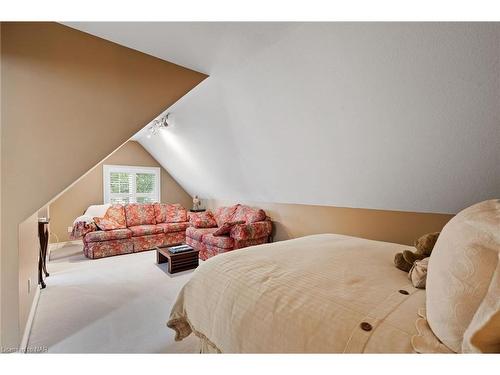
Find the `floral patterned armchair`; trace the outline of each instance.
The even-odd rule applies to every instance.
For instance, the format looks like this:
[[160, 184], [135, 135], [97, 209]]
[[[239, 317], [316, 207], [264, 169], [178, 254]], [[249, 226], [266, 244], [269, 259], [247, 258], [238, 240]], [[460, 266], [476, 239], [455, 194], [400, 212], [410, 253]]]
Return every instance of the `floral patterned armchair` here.
[[250, 207], [238, 204], [230, 207], [220, 207], [213, 212], [209, 211], [201, 213], [189, 213], [189, 220], [190, 225], [186, 230], [186, 243], [200, 251], [199, 255], [201, 259], [205, 260], [220, 253], [255, 245], [262, 244], [269, 242], [272, 231], [272, 223], [263, 210]]

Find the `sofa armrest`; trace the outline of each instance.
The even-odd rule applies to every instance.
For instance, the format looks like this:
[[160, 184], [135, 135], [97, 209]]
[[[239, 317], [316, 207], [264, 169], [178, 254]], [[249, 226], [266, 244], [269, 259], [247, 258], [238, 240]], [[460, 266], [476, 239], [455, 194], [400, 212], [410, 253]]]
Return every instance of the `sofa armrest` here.
[[189, 212], [188, 214], [189, 226], [191, 226], [197, 228], [216, 228], [217, 224], [213, 215], [211, 211], [207, 211], [203, 212]]
[[74, 223], [70, 236], [69, 236], [71, 240], [75, 240], [83, 238], [87, 233], [92, 232], [97, 230], [97, 228], [94, 222], [88, 223], [84, 221], [78, 221]]
[[230, 233], [230, 237], [238, 241], [244, 240], [255, 239], [270, 236], [272, 232], [272, 221], [268, 220], [247, 224], [239, 224], [232, 227]]

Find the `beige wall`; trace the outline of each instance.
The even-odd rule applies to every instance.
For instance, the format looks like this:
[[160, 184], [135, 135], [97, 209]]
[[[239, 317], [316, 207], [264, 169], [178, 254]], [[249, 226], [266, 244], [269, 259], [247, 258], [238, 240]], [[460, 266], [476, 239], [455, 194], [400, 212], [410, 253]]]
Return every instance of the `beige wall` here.
[[[38, 258], [39, 250], [38, 225], [38, 214], [33, 214], [26, 220], [19, 225], [19, 292], [19, 327], [21, 334], [23, 333], [38, 285]], [[29, 279], [31, 283], [31, 288], [28, 288]]]
[[2, 134], [1, 141], [1, 198], [2, 202], [1, 221], [1, 344], [6, 347], [15, 347], [20, 343], [19, 300], [20, 283], [19, 276], [20, 262], [18, 244], [18, 226], [122, 144], [157, 115], [162, 112], [204, 79], [205, 75], [55, 23], [16, 23], [2, 22], [1, 27], [1, 109]]
[[336, 233], [383, 241], [412, 245], [415, 239], [423, 234], [440, 230], [450, 220], [453, 215], [446, 214], [422, 213], [337, 207], [293, 204], [246, 202], [238, 202], [218, 200], [207, 200], [206, 204], [207, 208], [211, 208], [238, 203], [242, 203], [247, 205], [264, 209], [274, 222], [274, 240], [284, 240], [312, 234], [327, 233]]
[[[63, 242], [69, 240], [67, 229], [73, 222], [75, 218], [81, 215], [90, 204], [103, 204], [103, 164], [157, 167], [161, 167], [159, 163], [138, 143], [134, 141], [129, 141], [100, 163], [81, 179], [50, 204], [50, 229], [51, 233], [50, 242]], [[184, 190], [170, 175], [165, 169], [161, 168], [161, 201], [167, 203], [179, 203], [188, 209], [192, 203], [192, 199]]]

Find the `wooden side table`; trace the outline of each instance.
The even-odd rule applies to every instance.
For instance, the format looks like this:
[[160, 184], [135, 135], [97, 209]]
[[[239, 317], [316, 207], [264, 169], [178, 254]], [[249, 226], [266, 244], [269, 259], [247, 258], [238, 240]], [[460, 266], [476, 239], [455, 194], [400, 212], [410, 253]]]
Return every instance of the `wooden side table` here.
[[40, 248], [39, 252], [38, 273], [38, 281], [42, 289], [46, 287], [46, 285], [44, 281], [43, 276], [48, 277], [49, 275], [46, 268], [46, 260], [48, 244], [49, 237], [49, 233], [48, 229], [49, 219], [38, 219], [38, 229]]
[[168, 272], [171, 274], [191, 269], [197, 268], [199, 264], [199, 260], [198, 255], [199, 251], [194, 249], [190, 251], [183, 252], [174, 254], [169, 252], [168, 247], [156, 247], [157, 255], [157, 263], [160, 264], [168, 262]]

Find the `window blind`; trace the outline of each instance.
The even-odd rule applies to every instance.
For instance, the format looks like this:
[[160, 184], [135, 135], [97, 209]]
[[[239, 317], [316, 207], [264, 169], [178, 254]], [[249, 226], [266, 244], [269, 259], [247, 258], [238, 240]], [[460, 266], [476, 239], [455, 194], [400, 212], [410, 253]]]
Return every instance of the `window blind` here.
[[118, 204], [137, 203], [151, 203], [160, 201], [160, 168], [152, 167], [138, 167], [110, 165], [103, 165], [104, 203]]

